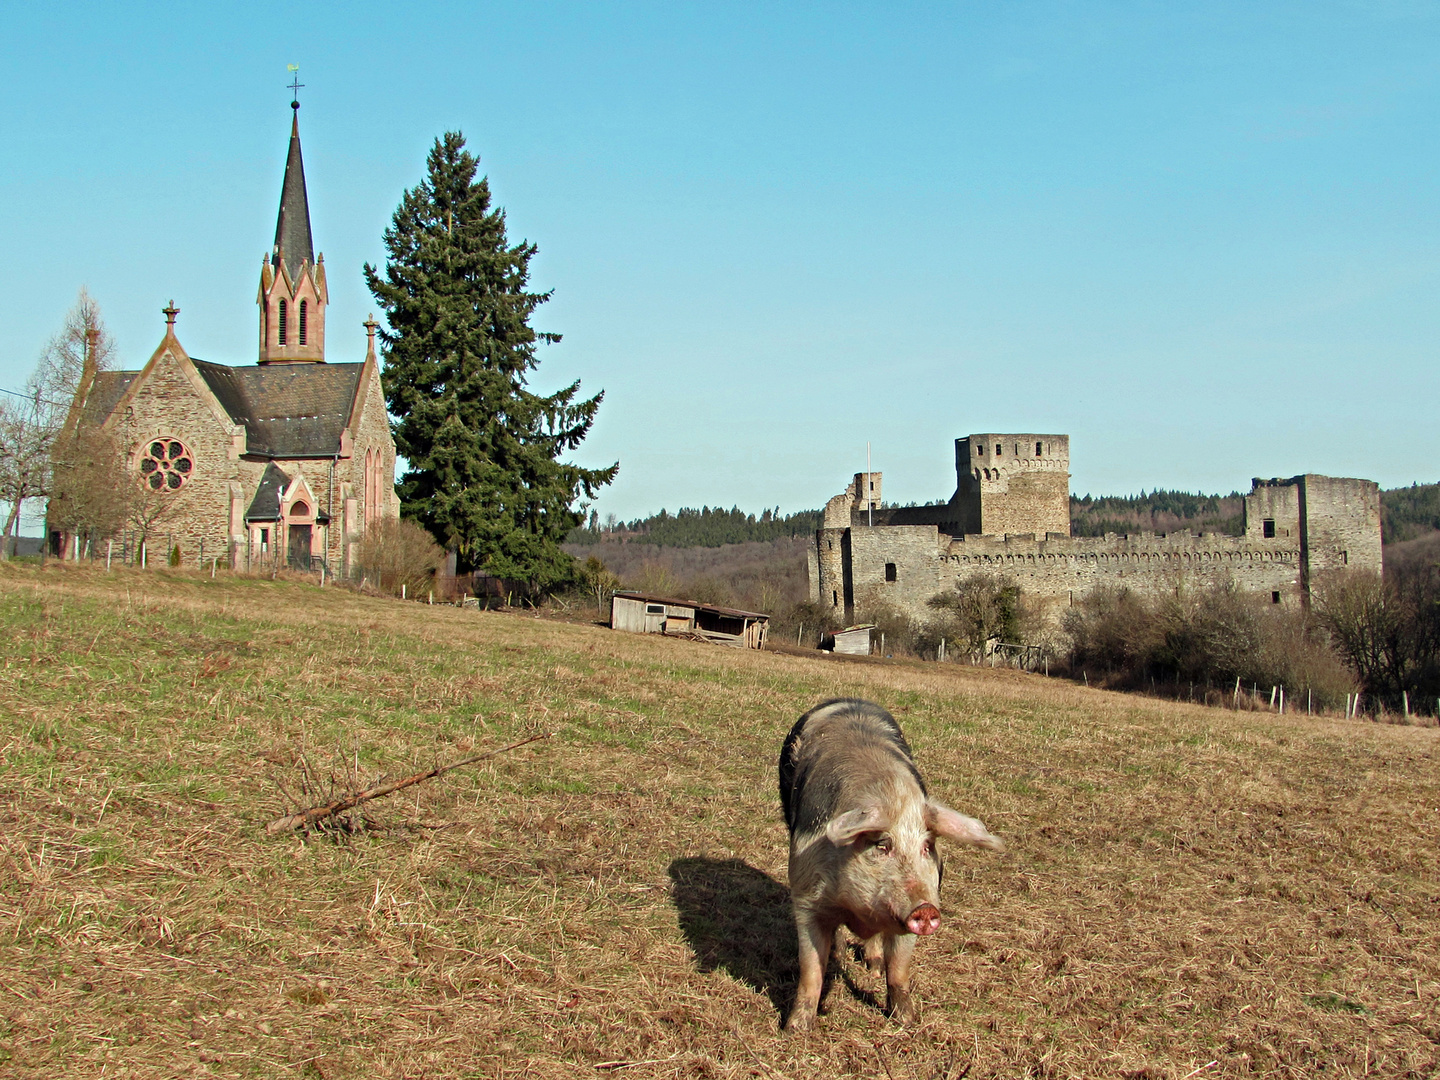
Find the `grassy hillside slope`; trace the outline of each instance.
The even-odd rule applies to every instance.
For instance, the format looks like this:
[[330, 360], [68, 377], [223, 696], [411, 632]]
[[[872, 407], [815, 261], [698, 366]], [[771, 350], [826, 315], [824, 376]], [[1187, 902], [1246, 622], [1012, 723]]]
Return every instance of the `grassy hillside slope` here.
[[[94, 571], [53, 564], [45, 570], [0, 565], [0, 965], [0, 1071], [12, 1076], [555, 1077], [1009, 1077], [1434, 1076], [1440, 1068], [1440, 797], [1435, 730], [1223, 712], [1092, 691], [1013, 672], [757, 654], [510, 615], [385, 602], [296, 583]], [[944, 927], [917, 949], [921, 1025], [901, 1031], [876, 1011], [877, 980], [847, 958], [818, 1035], [788, 1040], [776, 1031], [796, 973], [773, 764], [783, 733], [804, 708], [841, 693], [875, 698], [898, 715], [938, 796], [981, 818], [1012, 845], [1009, 855], [949, 851]], [[305, 776], [398, 775], [544, 730], [554, 737], [370, 805], [372, 830], [346, 837], [267, 838], [263, 828]]]

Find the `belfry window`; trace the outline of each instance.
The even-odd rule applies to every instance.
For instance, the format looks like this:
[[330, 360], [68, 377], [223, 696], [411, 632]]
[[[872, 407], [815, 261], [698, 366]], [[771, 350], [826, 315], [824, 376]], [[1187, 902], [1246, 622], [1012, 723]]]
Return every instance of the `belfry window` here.
[[299, 310], [298, 344], [302, 346], [306, 345], [307, 341], [307, 313], [308, 301], [301, 299]]
[[287, 344], [287, 301], [283, 298], [278, 301], [278, 344], [282, 346]]

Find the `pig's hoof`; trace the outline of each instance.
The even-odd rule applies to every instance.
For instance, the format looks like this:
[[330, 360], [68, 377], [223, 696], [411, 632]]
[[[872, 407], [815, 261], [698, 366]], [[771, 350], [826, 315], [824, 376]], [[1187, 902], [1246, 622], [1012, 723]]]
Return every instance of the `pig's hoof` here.
[[814, 1012], [796, 1010], [789, 1015], [785, 1027], [786, 1034], [794, 1034], [807, 1032], [813, 1030], [817, 1023], [817, 1018]]
[[910, 995], [907, 993], [903, 995], [892, 995], [887, 1004], [887, 1013], [892, 1020], [901, 1025], [909, 1025], [918, 1022], [919, 1016], [918, 1009]]

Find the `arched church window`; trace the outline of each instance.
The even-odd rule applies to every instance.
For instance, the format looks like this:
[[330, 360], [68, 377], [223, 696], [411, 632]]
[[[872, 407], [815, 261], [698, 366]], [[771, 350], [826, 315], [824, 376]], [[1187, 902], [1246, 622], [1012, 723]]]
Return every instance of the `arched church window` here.
[[150, 489], [158, 492], [178, 490], [194, 473], [194, 457], [180, 441], [169, 437], [162, 437], [154, 440], [143, 448], [139, 464], [139, 468], [143, 481]]
[[287, 301], [283, 298], [278, 301], [278, 344], [282, 346], [287, 344]]
[[307, 342], [307, 314], [308, 300], [301, 299], [299, 310], [298, 340], [299, 345], [304, 346]]

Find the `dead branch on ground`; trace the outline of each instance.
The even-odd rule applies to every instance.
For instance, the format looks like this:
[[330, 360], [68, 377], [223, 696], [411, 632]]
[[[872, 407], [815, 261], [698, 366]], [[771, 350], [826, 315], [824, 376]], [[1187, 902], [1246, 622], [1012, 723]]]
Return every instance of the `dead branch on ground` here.
[[322, 805], [313, 806], [299, 812], [282, 816], [271, 821], [266, 827], [266, 832], [271, 835], [307, 828], [321, 821], [345, 812], [365, 802], [382, 797], [461, 767], [466, 766], [497, 756], [533, 742], [550, 737], [553, 732], [542, 732], [506, 746], [397, 780], [380, 782]]

